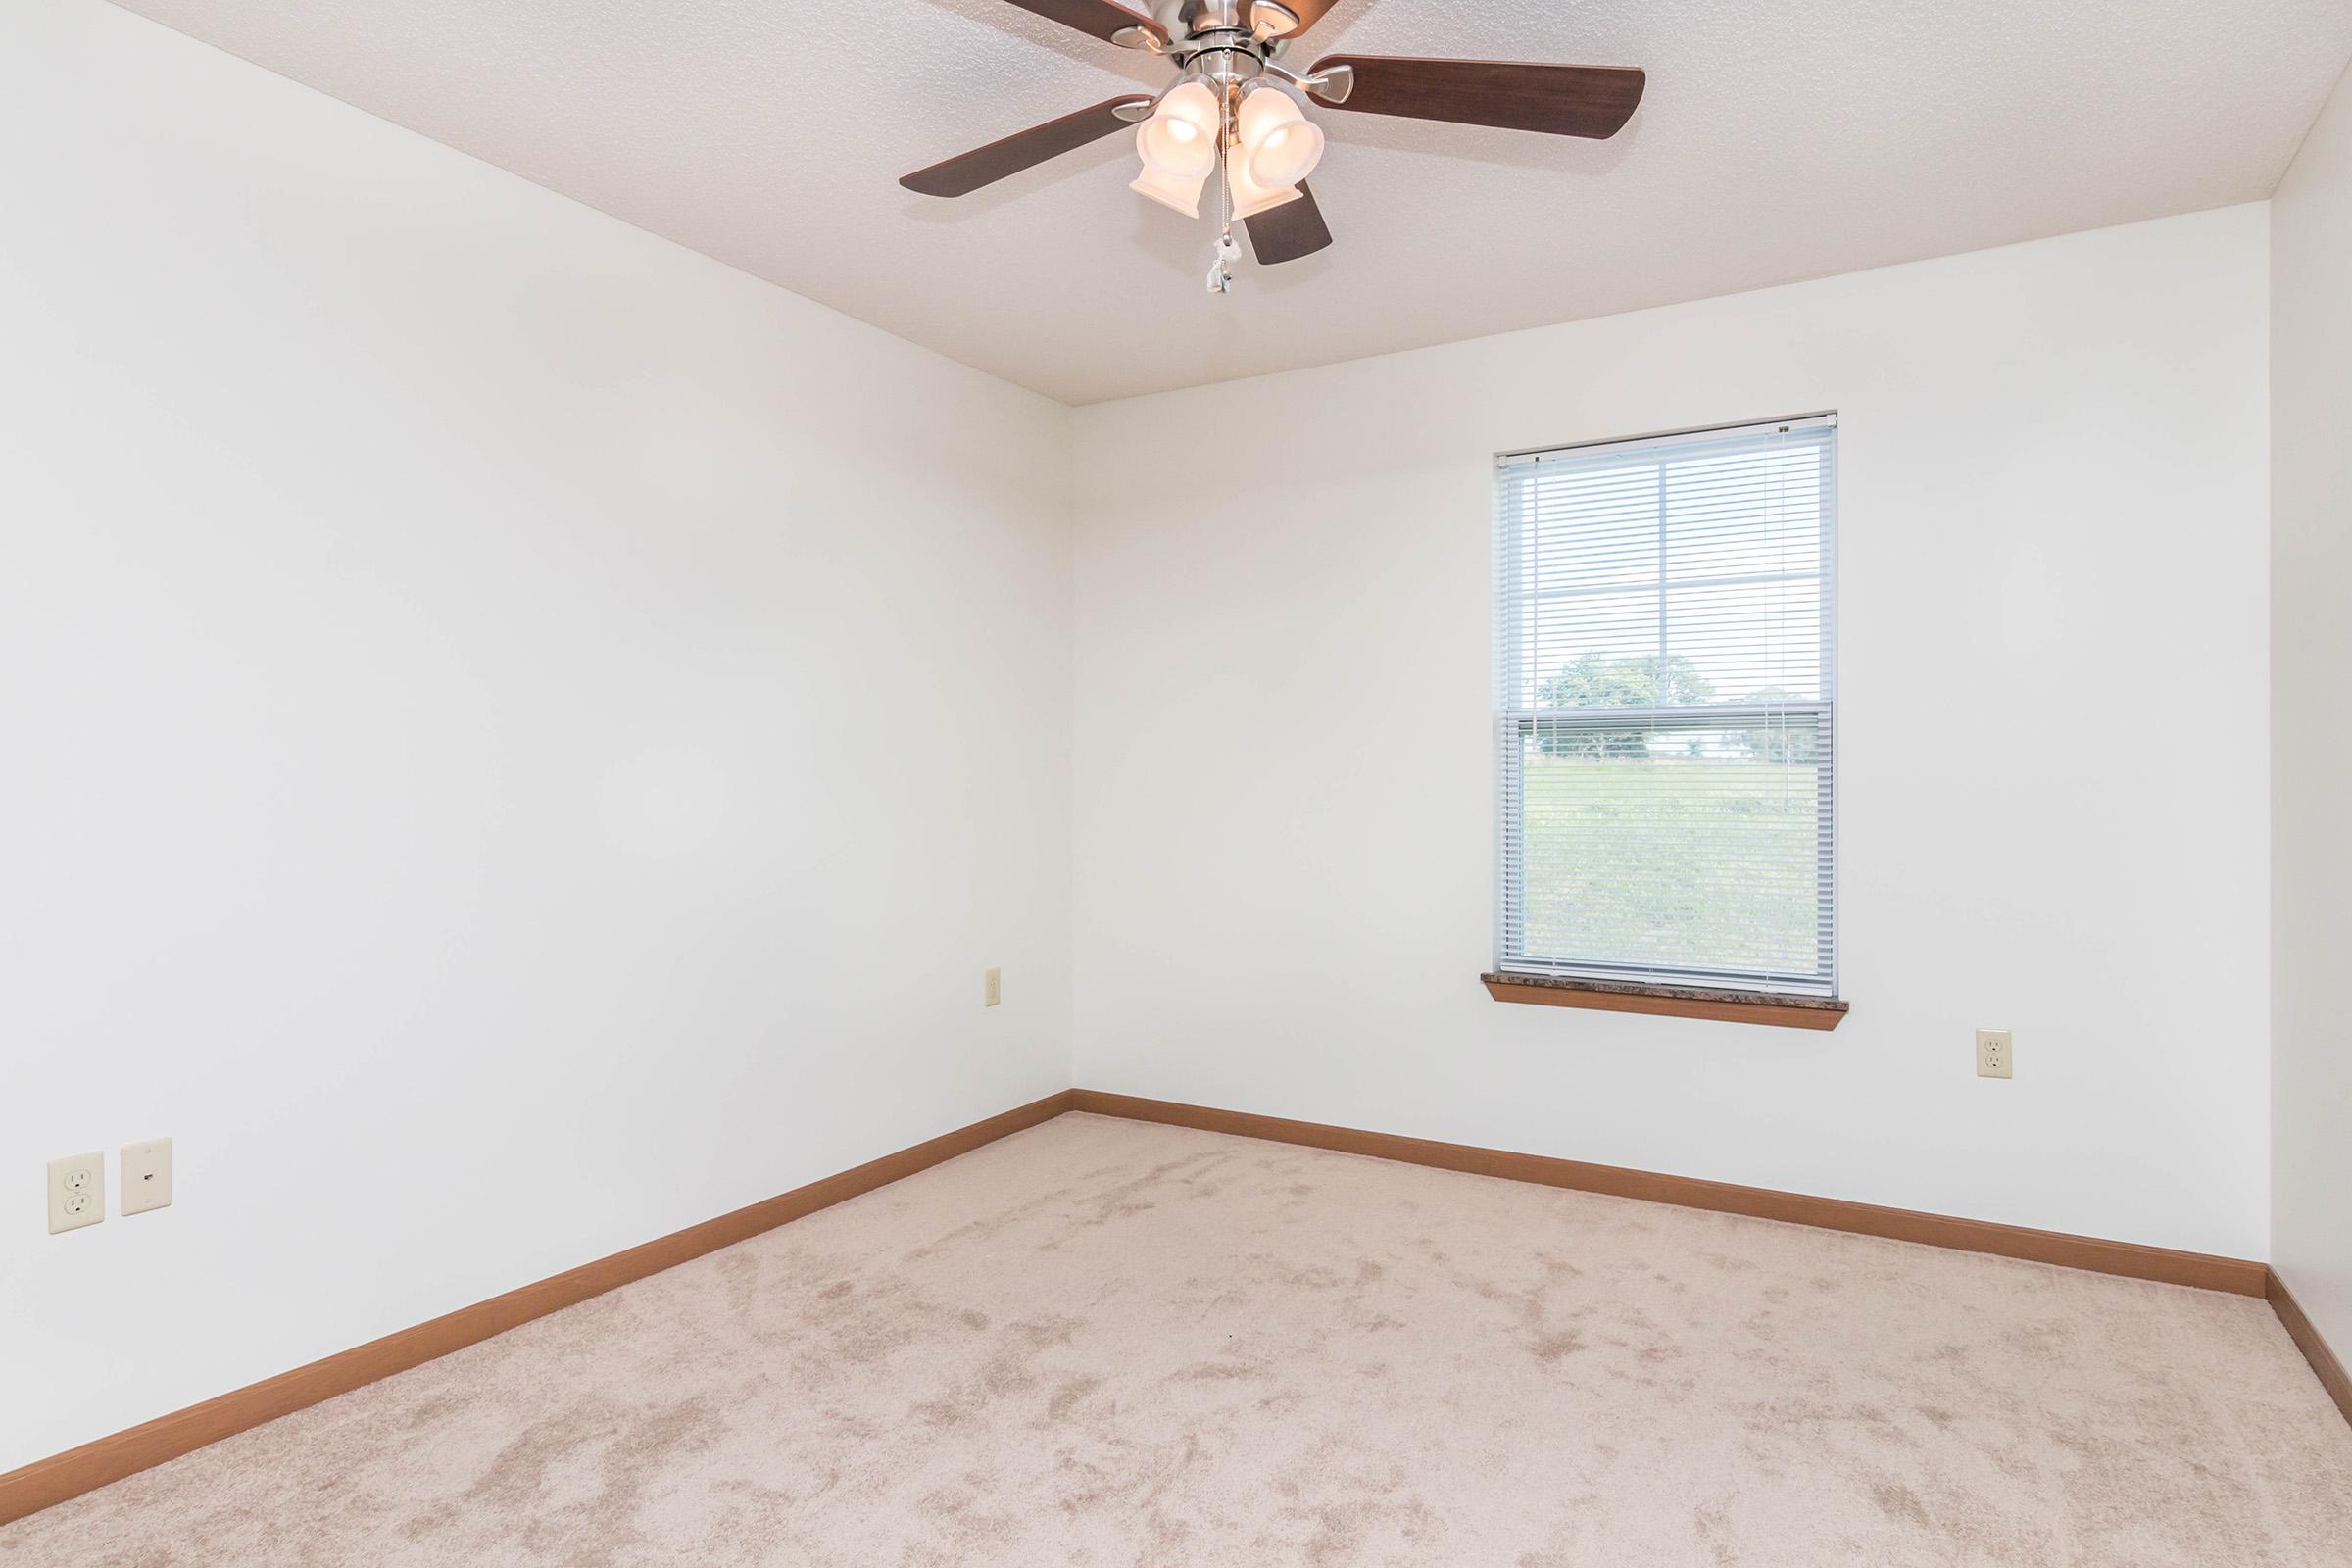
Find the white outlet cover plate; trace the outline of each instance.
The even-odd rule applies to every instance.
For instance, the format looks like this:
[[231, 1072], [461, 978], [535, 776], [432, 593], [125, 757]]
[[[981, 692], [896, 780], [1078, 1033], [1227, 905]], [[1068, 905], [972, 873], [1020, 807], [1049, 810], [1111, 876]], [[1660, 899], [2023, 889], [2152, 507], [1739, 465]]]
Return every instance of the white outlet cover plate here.
[[105, 1190], [103, 1153], [95, 1152], [50, 1161], [48, 1167], [48, 1214], [50, 1235], [97, 1224], [105, 1217]]
[[172, 1139], [166, 1138], [122, 1146], [120, 1160], [122, 1192], [120, 1201], [122, 1214], [128, 1216], [168, 1206], [172, 1202]]

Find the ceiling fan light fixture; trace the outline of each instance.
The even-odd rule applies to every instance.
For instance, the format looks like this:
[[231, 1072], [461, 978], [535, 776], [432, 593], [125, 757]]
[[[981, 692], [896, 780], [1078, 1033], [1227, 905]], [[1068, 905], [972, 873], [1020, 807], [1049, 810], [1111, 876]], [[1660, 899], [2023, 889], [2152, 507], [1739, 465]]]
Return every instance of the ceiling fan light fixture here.
[[1238, 116], [1239, 138], [1250, 177], [1257, 185], [1272, 188], [1294, 185], [1313, 172], [1325, 150], [1325, 136], [1320, 127], [1309, 122], [1288, 93], [1266, 85], [1245, 97]]
[[1260, 184], [1252, 178], [1242, 158], [1228, 157], [1226, 167], [1227, 180], [1232, 202], [1232, 218], [1237, 220], [1245, 220], [1300, 198], [1301, 192], [1296, 185], [1272, 186]]
[[1137, 145], [1147, 170], [1175, 180], [1204, 179], [1214, 167], [1218, 135], [1222, 127], [1221, 108], [1207, 84], [1190, 79], [1171, 89], [1138, 129]]
[[1200, 216], [1200, 197], [1206, 180], [1206, 171], [1198, 176], [1188, 178], [1164, 173], [1147, 165], [1131, 185], [1131, 189], [1188, 218], [1197, 220]]

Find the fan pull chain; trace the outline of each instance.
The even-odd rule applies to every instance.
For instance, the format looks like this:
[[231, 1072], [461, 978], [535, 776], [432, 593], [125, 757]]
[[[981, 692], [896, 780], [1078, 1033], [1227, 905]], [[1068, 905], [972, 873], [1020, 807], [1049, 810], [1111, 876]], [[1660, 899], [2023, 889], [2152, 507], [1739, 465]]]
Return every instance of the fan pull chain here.
[[1226, 116], [1226, 133], [1224, 137], [1224, 161], [1215, 172], [1219, 188], [1221, 230], [1206, 285], [1212, 295], [1230, 295], [1234, 282], [1234, 269], [1240, 258], [1240, 251], [1232, 230], [1232, 195], [1229, 166], [1233, 148], [1231, 116], [1229, 107]]

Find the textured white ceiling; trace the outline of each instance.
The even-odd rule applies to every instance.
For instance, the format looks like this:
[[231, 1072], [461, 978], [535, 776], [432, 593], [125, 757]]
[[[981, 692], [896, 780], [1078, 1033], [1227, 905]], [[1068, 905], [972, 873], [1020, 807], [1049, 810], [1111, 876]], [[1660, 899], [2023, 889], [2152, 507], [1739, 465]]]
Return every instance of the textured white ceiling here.
[[1628, 130], [1600, 144], [1318, 111], [1332, 144], [1314, 184], [1339, 244], [1280, 270], [1248, 269], [1232, 298], [1203, 292], [1212, 234], [1130, 193], [1132, 140], [1117, 136], [956, 203], [914, 197], [895, 177], [942, 157], [1166, 75], [1167, 68], [989, 0], [124, 0], [128, 8], [642, 226], [983, 368], [1073, 404], [1321, 363], [2260, 198], [2269, 194], [2352, 49], [2352, 0], [1344, 0], [1291, 63], [1340, 50], [1644, 66], [1650, 90]]

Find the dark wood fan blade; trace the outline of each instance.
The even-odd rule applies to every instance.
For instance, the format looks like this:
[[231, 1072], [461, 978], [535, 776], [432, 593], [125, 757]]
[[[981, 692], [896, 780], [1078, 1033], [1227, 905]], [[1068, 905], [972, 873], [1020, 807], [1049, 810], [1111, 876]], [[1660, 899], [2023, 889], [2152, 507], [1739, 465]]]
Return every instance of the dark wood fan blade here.
[[1631, 117], [1642, 97], [1646, 74], [1638, 69], [1396, 57], [1335, 56], [1316, 63], [1314, 75], [1345, 66], [1353, 71], [1353, 87], [1345, 100], [1329, 106], [1350, 111], [1599, 139], [1615, 135]]
[[1151, 104], [1151, 96], [1138, 94], [1115, 98], [1001, 139], [903, 177], [899, 183], [913, 192], [938, 197], [959, 197], [1130, 126], [1113, 112], [1123, 106]]
[[1259, 265], [1272, 266], [1303, 258], [1329, 247], [1334, 238], [1306, 182], [1299, 182], [1300, 198], [1252, 216], [1244, 221]]
[[[1339, 0], [1272, 0], [1273, 4], [1297, 18], [1296, 25], [1276, 34], [1282, 37], [1295, 38], [1301, 35], [1311, 28], [1335, 7]], [[1253, 14], [1255, 0], [1243, 0], [1242, 13], [1245, 22], [1250, 21]]]
[[1106, 41], [1117, 42], [1119, 33], [1138, 28], [1155, 37], [1163, 46], [1168, 40], [1166, 32], [1157, 23], [1111, 0], [1008, 0], [1020, 8]]

